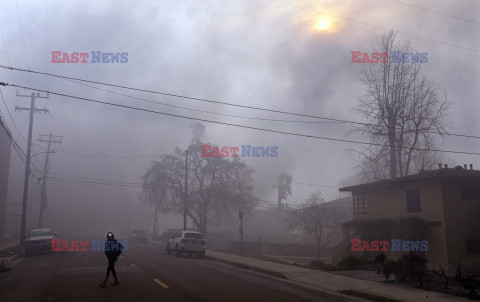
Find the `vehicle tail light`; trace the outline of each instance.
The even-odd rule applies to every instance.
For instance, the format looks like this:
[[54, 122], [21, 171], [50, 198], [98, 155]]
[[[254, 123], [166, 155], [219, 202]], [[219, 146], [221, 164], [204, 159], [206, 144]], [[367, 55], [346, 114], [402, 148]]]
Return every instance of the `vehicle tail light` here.
[[181, 239], [181, 242], [186, 243], [190, 241], [187, 239]]
[[146, 235], [147, 239], [149, 236], [150, 235]]
[[133, 234], [134, 238], [136, 235], [137, 234]]

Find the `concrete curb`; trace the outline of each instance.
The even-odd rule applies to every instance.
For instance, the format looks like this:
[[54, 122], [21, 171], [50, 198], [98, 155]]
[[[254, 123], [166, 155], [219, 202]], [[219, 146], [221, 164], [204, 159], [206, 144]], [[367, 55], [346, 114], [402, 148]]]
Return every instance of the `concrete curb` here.
[[349, 289], [351, 290], [339, 290], [338, 292], [346, 295], [353, 296], [366, 299], [369, 300], [375, 301], [396, 302], [405, 302], [410, 300], [405, 300], [392, 297], [384, 296], [366, 291], [354, 289]]
[[15, 265], [19, 261], [15, 261], [24, 257], [24, 252], [23, 250], [9, 257], [1, 258], [0, 259], [0, 272], [10, 271]]
[[236, 267], [240, 268], [254, 271], [279, 278], [288, 280], [293, 281], [307, 285], [316, 287], [325, 291], [329, 291], [334, 293], [357, 297], [375, 301], [394, 302], [406, 302], [410, 300], [399, 299], [394, 297], [385, 296], [367, 291], [357, 289], [341, 290], [334, 290], [309, 283], [305, 283], [291, 278], [286, 275], [282, 273], [265, 269], [247, 265], [239, 262], [216, 258], [212, 256], [206, 255], [205, 259], [219, 262], [227, 264]]
[[212, 256], [205, 255], [204, 259], [215, 261], [230, 265], [235, 267], [254, 271], [272, 276], [284, 279], [290, 279], [281, 273], [264, 269], [247, 265], [242, 263], [239, 263], [234, 261], [230, 261], [222, 259], [219, 259]]

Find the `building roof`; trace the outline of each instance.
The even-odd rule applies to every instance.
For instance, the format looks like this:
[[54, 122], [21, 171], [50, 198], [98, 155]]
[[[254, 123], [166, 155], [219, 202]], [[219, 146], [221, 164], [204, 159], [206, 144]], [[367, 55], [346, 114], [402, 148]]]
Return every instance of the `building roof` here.
[[383, 180], [374, 182], [345, 187], [340, 188], [339, 191], [354, 191], [362, 189], [367, 189], [371, 188], [387, 186], [400, 183], [404, 183], [422, 180], [431, 179], [439, 179], [466, 178], [464, 177], [473, 178], [477, 178], [480, 180], [480, 170], [471, 170], [465, 169], [460, 166], [453, 168], [442, 168], [434, 170], [426, 171], [421, 171], [417, 174], [410, 175], [387, 180]]

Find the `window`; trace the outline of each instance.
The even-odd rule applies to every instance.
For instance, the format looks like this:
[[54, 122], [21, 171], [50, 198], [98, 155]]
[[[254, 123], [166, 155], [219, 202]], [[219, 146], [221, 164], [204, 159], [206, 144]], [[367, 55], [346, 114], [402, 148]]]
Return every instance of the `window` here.
[[204, 239], [203, 235], [199, 233], [185, 233], [184, 236], [185, 238], [196, 239]]
[[368, 209], [367, 196], [366, 194], [354, 194], [353, 197], [353, 210], [355, 214], [361, 214], [368, 213]]
[[462, 186], [461, 189], [461, 198], [464, 199], [480, 199], [480, 186]]
[[30, 230], [29, 237], [49, 236], [53, 235], [52, 234], [52, 230], [47, 228], [43, 228], [45, 229], [34, 229]]
[[406, 190], [407, 212], [409, 213], [420, 212], [421, 212], [420, 192], [418, 187], [413, 189], [410, 189]]

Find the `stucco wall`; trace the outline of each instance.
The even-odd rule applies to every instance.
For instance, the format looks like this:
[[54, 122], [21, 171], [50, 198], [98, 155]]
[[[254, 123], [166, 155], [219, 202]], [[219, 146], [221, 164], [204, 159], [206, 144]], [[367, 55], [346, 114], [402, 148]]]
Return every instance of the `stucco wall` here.
[[[430, 227], [431, 233], [431, 237], [429, 240], [429, 249], [425, 256], [429, 259], [428, 267], [432, 267], [434, 259], [438, 268], [439, 265], [448, 266], [446, 231], [446, 225], [444, 215], [442, 188], [439, 180], [423, 180], [415, 182], [396, 184], [364, 191], [367, 195], [368, 209], [368, 214], [354, 214], [354, 220], [361, 220], [398, 219], [408, 217], [418, 217], [425, 221], [429, 222], [438, 221], [440, 225]], [[407, 213], [406, 189], [420, 188], [420, 192], [421, 212], [415, 213]], [[400, 256], [401, 252], [388, 252], [389, 256], [395, 258]]]
[[479, 181], [465, 179], [457, 181], [443, 181], [442, 183], [444, 194], [445, 214], [447, 230], [448, 252], [450, 259], [456, 261], [462, 261], [462, 264], [472, 263], [475, 258], [479, 258], [479, 254], [468, 254], [466, 240], [470, 238], [480, 237], [480, 199], [472, 200], [463, 200], [461, 197], [461, 186], [466, 185], [480, 185]]

